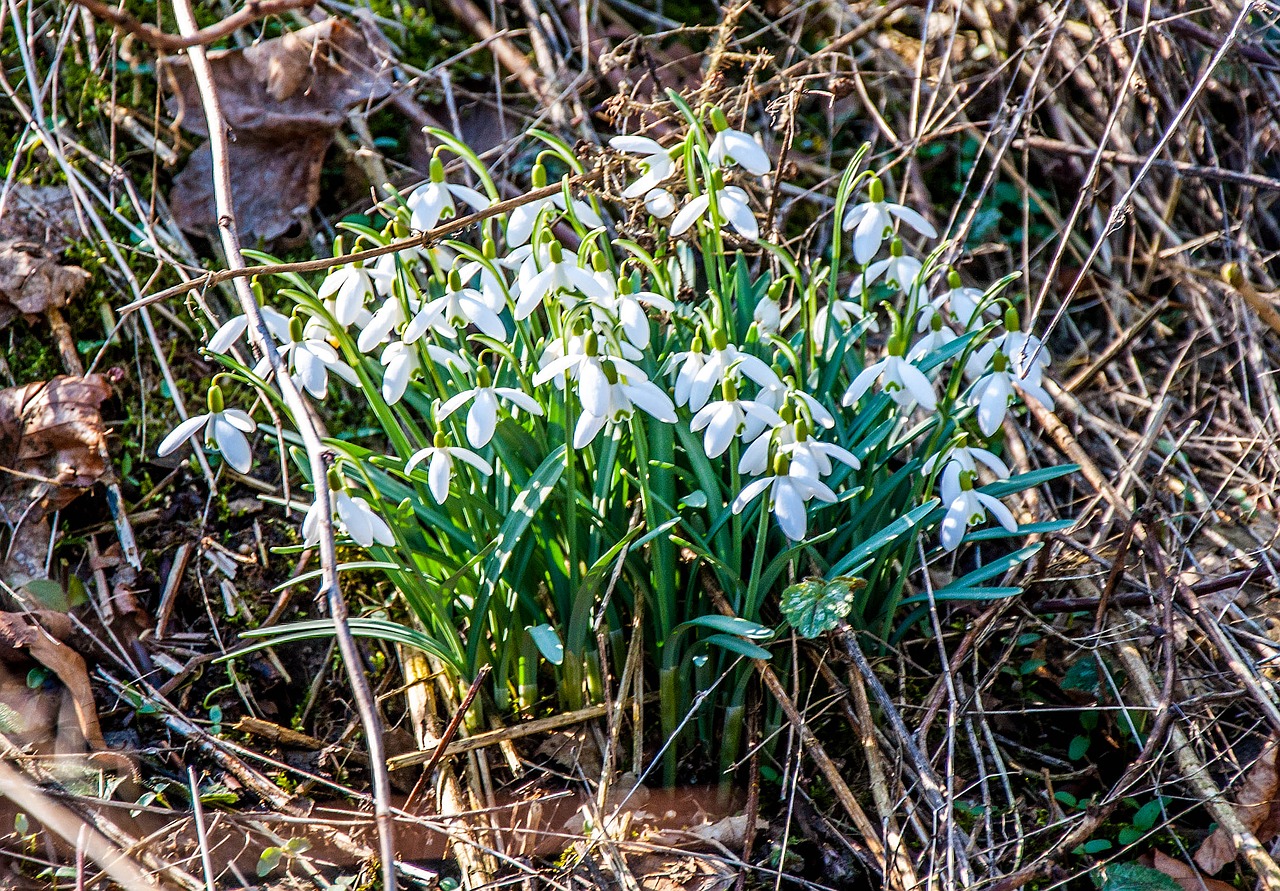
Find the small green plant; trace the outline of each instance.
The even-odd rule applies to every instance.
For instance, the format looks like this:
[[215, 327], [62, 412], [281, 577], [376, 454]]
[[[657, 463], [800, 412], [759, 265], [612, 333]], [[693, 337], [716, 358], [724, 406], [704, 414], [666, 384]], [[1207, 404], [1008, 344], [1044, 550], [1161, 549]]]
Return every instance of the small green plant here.
[[[668, 145], [637, 135], [616, 137], [611, 147], [641, 172], [612, 202], [633, 211], [631, 228], [608, 223], [609, 207], [574, 186], [583, 165], [568, 146], [541, 131], [530, 201], [474, 225], [467, 236], [338, 265], [319, 282], [284, 274], [275, 293], [288, 310], [263, 309], [296, 384], [320, 404], [334, 386], [348, 386], [366, 400], [388, 447], [377, 451], [335, 435], [327, 479], [311, 479], [306, 461], [295, 462], [307, 485], [329, 487], [335, 517], [308, 510], [301, 529], [307, 543], [330, 521], [369, 556], [342, 569], [383, 571], [404, 598], [417, 628], [365, 616], [352, 622], [352, 633], [420, 646], [464, 683], [489, 665], [498, 709], [531, 709], [551, 684], [570, 708], [601, 699], [611, 653], [620, 662], [635, 610], [643, 608], [664, 739], [690, 726], [685, 716], [709, 697], [713, 703], [693, 724], [731, 766], [742, 742], [751, 659], [768, 659], [779, 594], [804, 577], [781, 601], [782, 614], [804, 635], [819, 634], [841, 619], [886, 638], [925, 615], [930, 603], [1009, 597], [1020, 589], [988, 585], [1034, 554], [1039, 545], [998, 552], [938, 590], [911, 594], [906, 583], [923, 563], [952, 562], [965, 546], [1062, 528], [1055, 522], [1019, 527], [1003, 498], [1071, 471], [1059, 466], [1014, 476], [999, 455], [1000, 428], [1021, 394], [1052, 404], [1040, 381], [1050, 358], [1038, 338], [1022, 330], [1004, 280], [987, 289], [965, 285], [937, 249], [918, 257], [907, 241], [938, 235], [920, 213], [887, 199], [882, 181], [856, 158], [834, 192], [834, 219], [852, 240], [833, 239], [828, 255], [799, 256], [765, 234], [757, 202], [773, 164], [760, 144], [712, 106], [697, 112], [670, 95], [686, 126]], [[499, 198], [481, 159], [448, 133], [430, 131], [439, 144], [427, 183], [376, 208], [389, 222], [380, 230], [348, 221], [334, 251], [375, 248]], [[231, 381], [248, 384], [287, 412], [262, 363], [243, 362], [235, 346], [249, 325], [243, 315], [222, 323], [207, 345], [226, 372], [209, 387], [208, 412], [179, 424], [158, 449], [167, 454], [198, 433], [237, 471], [251, 468], [255, 420], [226, 401]], [[332, 633], [332, 625], [315, 621], [260, 631], [255, 647]], [[667, 747], [666, 778], [673, 780], [683, 736]], [[734, 615], [722, 615], [710, 594], [722, 596]]]

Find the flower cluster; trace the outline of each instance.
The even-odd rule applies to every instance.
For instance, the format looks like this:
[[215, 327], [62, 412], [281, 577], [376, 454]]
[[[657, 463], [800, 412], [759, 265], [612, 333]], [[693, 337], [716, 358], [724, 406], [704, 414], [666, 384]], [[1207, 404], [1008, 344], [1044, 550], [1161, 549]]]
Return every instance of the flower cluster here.
[[[636, 204], [656, 252], [620, 236], [599, 197], [562, 190], [485, 219], [474, 241], [447, 241], [335, 266], [312, 290], [283, 288], [297, 303], [290, 316], [264, 306], [264, 316], [297, 388], [321, 400], [338, 379], [366, 392], [405, 444], [382, 465], [444, 506], [456, 492], [482, 493], [490, 476], [505, 472], [495, 440], [506, 423], [561, 441], [569, 454], [633, 443], [635, 479], [650, 472], [643, 456], [654, 425], [670, 426], [692, 476], [713, 474], [726, 488], [708, 510], [740, 515], [760, 499], [790, 541], [805, 541], [815, 512], [862, 495], [849, 476], [869, 462], [915, 460], [941, 496], [939, 538], [946, 551], [958, 548], [970, 528], [991, 516], [1009, 531], [1018, 528], [1008, 507], [980, 490], [981, 477], [1009, 478], [1009, 468], [986, 445], [996, 438], [1011, 407], [1022, 397], [1053, 406], [1042, 380], [1050, 358], [1040, 339], [1021, 330], [1017, 313], [997, 289], [966, 286], [957, 271], [914, 249], [938, 232], [922, 213], [887, 199], [884, 181], [870, 172], [852, 176], [838, 203], [851, 249], [852, 268], [772, 262], [763, 274], [749, 271], [745, 257], [761, 239], [759, 195], [767, 195], [774, 167], [761, 143], [714, 108], [667, 145], [639, 135], [617, 136], [609, 144], [638, 174], [617, 192], [621, 205]], [[450, 143], [465, 163], [447, 173], [443, 148], [431, 161], [429, 180], [383, 211], [390, 221], [381, 231], [351, 227], [364, 246], [378, 246], [466, 211], [486, 211], [498, 198], [483, 164]], [[182, 423], [159, 447], [165, 455], [204, 427], [205, 443], [241, 473], [250, 469], [251, 418], [225, 406], [220, 383], [209, 392], [209, 413]], [[351, 493], [368, 483], [336, 474], [329, 481], [339, 522], [358, 546], [392, 546], [396, 537], [364, 496]], [[532, 164], [531, 187], [546, 187], [551, 166], [577, 163], [566, 147], [551, 147]], [[248, 329], [243, 316], [221, 325], [207, 346], [213, 354], [226, 355]], [[874, 416], [888, 434], [875, 439], [859, 418]], [[304, 538], [313, 541], [320, 518], [311, 511], [304, 522]], [[242, 372], [247, 381], [269, 376], [264, 362]], [[913, 419], [932, 423], [929, 435], [907, 434]], [[860, 185], [866, 199], [850, 201]]]

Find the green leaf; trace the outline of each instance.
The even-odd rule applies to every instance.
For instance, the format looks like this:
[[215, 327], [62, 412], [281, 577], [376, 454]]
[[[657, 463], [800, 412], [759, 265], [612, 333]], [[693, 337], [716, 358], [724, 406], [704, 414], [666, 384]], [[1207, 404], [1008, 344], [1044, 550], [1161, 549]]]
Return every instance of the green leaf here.
[[843, 575], [859, 562], [890, 544], [913, 528], [939, 505], [938, 498], [932, 498], [901, 516], [854, 548], [831, 569], [831, 574], [836, 577]]
[[1152, 829], [1163, 812], [1163, 802], [1159, 797], [1140, 807], [1132, 819], [1132, 825], [1143, 832]]
[[[349, 618], [348, 625], [353, 636], [388, 641], [414, 647], [435, 656], [461, 674], [462, 668], [455, 656], [426, 634], [388, 620], [372, 618]], [[232, 660], [263, 649], [306, 640], [333, 637], [335, 633], [334, 621], [330, 619], [320, 619], [246, 631], [240, 636], [251, 639], [258, 638], [257, 642], [217, 658], [217, 662]]]
[[1090, 741], [1089, 737], [1081, 735], [1077, 735], [1069, 742], [1068, 755], [1071, 760], [1076, 761], [1083, 759], [1087, 753], [1090, 745]]
[[705, 638], [704, 643], [716, 646], [752, 659], [768, 660], [771, 656], [769, 651], [755, 644], [736, 636], [725, 634], [715, 634]]
[[271, 873], [279, 864], [284, 854], [284, 850], [277, 846], [272, 846], [263, 850], [257, 863], [256, 872], [259, 877], [264, 877]]
[[285, 847], [288, 852], [294, 855], [302, 854], [311, 849], [312, 845], [310, 841], [304, 836], [296, 836], [287, 841]]
[[1127, 846], [1135, 844], [1141, 840], [1144, 835], [1144, 831], [1134, 826], [1126, 826], [1121, 828], [1118, 834], [1118, 841], [1121, 846]]
[[559, 666], [564, 662], [564, 647], [558, 632], [550, 624], [541, 624], [536, 626], [531, 626], [527, 629], [532, 640], [547, 661], [554, 665]]
[[693, 627], [701, 627], [747, 639], [766, 640], [773, 636], [773, 631], [757, 623], [742, 618], [718, 615], [708, 615], [695, 618], [679, 625], [672, 633], [677, 633]]
[[1000, 576], [1029, 559], [1043, 548], [1043, 543], [1036, 543], [1017, 550], [1005, 556], [986, 564], [954, 581], [945, 587], [935, 592], [935, 596], [945, 595], [949, 590], [974, 587], [990, 579]]
[[[1101, 868], [1103, 880], [1100, 891], [1181, 891], [1181, 886], [1172, 878], [1164, 873], [1137, 863], [1110, 863]], [[1111, 846], [1109, 842], [1106, 847], [1085, 853], [1095, 853], [1099, 850], [1105, 850]], [[1083, 846], [1085, 849], [1096, 842], [1090, 842]]]
[[1071, 793], [1064, 790], [1059, 790], [1053, 795], [1056, 801], [1065, 806], [1071, 808], [1076, 808], [1078, 801], [1077, 797]]
[[860, 578], [840, 577], [832, 580], [810, 579], [790, 586], [783, 592], [781, 610], [788, 623], [803, 637], [812, 639], [835, 628], [840, 621], [848, 615], [854, 604], [856, 591], [866, 586], [866, 581]]
[[1079, 849], [1086, 854], [1094, 854], [1109, 850], [1113, 847], [1113, 843], [1107, 839], [1093, 839], [1081, 845]]
[[1074, 473], [1079, 470], [1079, 466], [1074, 464], [1067, 464], [1050, 467], [1013, 476], [1009, 480], [993, 483], [983, 487], [978, 491], [996, 498], [1002, 498]]
[[496, 546], [485, 563], [483, 575], [493, 583], [500, 577], [516, 546], [538, 511], [548, 498], [564, 472], [565, 449], [563, 444], [547, 456], [517, 497], [495, 540]]

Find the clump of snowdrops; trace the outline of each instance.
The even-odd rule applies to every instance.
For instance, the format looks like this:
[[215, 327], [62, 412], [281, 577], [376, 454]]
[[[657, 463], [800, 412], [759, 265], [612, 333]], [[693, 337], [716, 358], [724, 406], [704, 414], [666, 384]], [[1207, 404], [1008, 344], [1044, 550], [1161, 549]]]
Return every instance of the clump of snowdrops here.
[[[553, 691], [571, 708], [602, 696], [607, 675], [622, 676], [632, 634], [641, 634], [648, 664], [630, 672], [638, 690], [657, 677], [669, 779], [689, 739], [715, 740], [727, 767], [740, 752], [750, 658], [765, 658], [783, 613], [802, 634], [819, 634], [841, 618], [886, 638], [909, 627], [928, 602], [1011, 596], [1018, 588], [984, 587], [1035, 551], [981, 543], [1058, 527], [1051, 521], [1019, 527], [1003, 498], [1068, 471], [1058, 467], [1014, 477], [1001, 454], [1002, 425], [1023, 397], [1053, 405], [1041, 382], [1051, 358], [1041, 341], [1022, 330], [1005, 282], [975, 287], [941, 262], [936, 229], [920, 212], [889, 200], [883, 181], [855, 158], [834, 195], [834, 236], [826, 256], [798, 257], [761, 235], [775, 167], [761, 144], [714, 107], [696, 113], [673, 95], [685, 127], [662, 142], [634, 134], [615, 137], [608, 155], [632, 177], [616, 196], [575, 188], [583, 167], [568, 147], [544, 133], [529, 186], [543, 189], [560, 171], [560, 190], [480, 220], [461, 237], [335, 267], [319, 280], [283, 275], [264, 311], [296, 382], [321, 412], [334, 394], [367, 401], [385, 447], [370, 450], [352, 435], [333, 437], [329, 478], [304, 484], [330, 486], [335, 517], [305, 511], [301, 538], [314, 543], [321, 523], [332, 520], [352, 551], [347, 568], [384, 571], [411, 610], [413, 628], [376, 617], [355, 619], [353, 631], [426, 648], [464, 683], [486, 664], [494, 669], [490, 700], [499, 710], [531, 709]], [[379, 246], [497, 203], [499, 192], [480, 158], [449, 134], [432, 132], [439, 145], [427, 182], [383, 204], [381, 230], [347, 223], [334, 254]], [[287, 412], [262, 364], [239, 361], [246, 320], [238, 316], [219, 326], [206, 347], [226, 368], [209, 390], [208, 413], [180, 424], [158, 449], [166, 455], [203, 428], [205, 445], [240, 473], [250, 470], [258, 420], [227, 404], [228, 382], [246, 384]], [[946, 562], [960, 579], [933, 591], [920, 571], [921, 563]], [[260, 645], [326, 633], [322, 622], [276, 628]], [[736, 615], [723, 616], [706, 595], [721, 591]]]

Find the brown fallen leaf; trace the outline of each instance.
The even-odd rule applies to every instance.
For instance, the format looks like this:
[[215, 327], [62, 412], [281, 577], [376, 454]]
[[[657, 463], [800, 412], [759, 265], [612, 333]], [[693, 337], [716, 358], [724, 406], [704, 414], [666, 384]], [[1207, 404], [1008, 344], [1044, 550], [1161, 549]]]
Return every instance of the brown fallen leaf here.
[[1186, 891], [1235, 891], [1234, 887], [1226, 882], [1203, 875], [1192, 865], [1156, 850], [1153, 854], [1153, 867], [1171, 878]]
[[0, 329], [19, 315], [35, 316], [49, 309], [62, 307], [83, 289], [91, 277], [84, 269], [59, 263], [66, 244], [78, 236], [79, 231], [74, 203], [69, 189], [64, 186], [30, 186], [16, 183], [10, 190], [0, 211]]
[[[232, 137], [228, 150], [235, 213], [242, 238], [274, 242], [304, 220], [318, 199], [321, 168], [327, 148], [350, 108], [379, 101], [390, 92], [392, 50], [376, 29], [334, 17], [247, 48], [209, 53], [224, 119]], [[208, 236], [216, 230], [217, 218], [212, 189], [212, 159], [207, 141], [193, 153], [183, 171], [176, 177], [170, 199], [174, 215], [183, 230]], [[186, 56], [162, 58], [159, 68], [171, 92], [167, 106], [182, 128], [197, 135], [207, 136], [207, 124]]]
[[[1263, 845], [1269, 845], [1280, 833], [1280, 773], [1277, 768], [1277, 757], [1280, 752], [1280, 741], [1273, 737], [1267, 743], [1257, 759], [1246, 775], [1235, 796], [1237, 814], [1245, 826], [1250, 829]], [[1213, 875], [1235, 859], [1237, 852], [1230, 834], [1220, 827], [1202, 843], [1194, 858], [1197, 865], [1207, 874]]]

